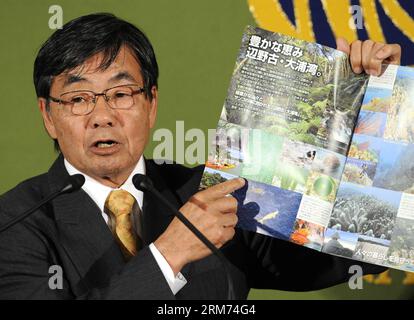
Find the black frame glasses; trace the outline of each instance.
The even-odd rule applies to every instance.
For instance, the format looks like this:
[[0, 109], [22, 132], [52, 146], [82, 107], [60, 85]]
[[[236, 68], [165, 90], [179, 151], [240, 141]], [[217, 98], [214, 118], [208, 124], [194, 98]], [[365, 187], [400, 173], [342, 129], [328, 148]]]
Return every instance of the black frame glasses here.
[[113, 109], [130, 109], [135, 104], [134, 95], [144, 93], [146, 88], [136, 84], [127, 84], [125, 85], [120, 85], [106, 89], [100, 93], [96, 93], [90, 90], [76, 90], [63, 93], [57, 98], [49, 96], [50, 100], [59, 104], [59, 105], [70, 106], [71, 113], [74, 115], [86, 115], [92, 112], [95, 108], [98, 96], [103, 96], [108, 105]]

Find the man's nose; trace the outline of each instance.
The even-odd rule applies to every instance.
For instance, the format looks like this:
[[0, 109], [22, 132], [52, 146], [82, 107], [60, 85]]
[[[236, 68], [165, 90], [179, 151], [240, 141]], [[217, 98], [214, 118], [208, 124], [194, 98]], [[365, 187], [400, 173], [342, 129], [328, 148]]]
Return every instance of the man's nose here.
[[115, 111], [111, 108], [103, 95], [98, 95], [95, 99], [95, 105], [94, 109], [91, 114], [90, 123], [94, 128], [103, 127], [113, 127], [116, 122]]

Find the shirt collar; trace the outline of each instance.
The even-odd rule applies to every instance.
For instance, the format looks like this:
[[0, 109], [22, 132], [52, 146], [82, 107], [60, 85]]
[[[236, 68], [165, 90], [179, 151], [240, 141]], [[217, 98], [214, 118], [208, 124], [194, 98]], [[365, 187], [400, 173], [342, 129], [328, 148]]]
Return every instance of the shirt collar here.
[[[66, 169], [70, 175], [78, 174], [82, 174], [85, 178], [85, 182], [82, 188], [92, 199], [98, 206], [103, 213], [104, 211], [104, 205], [107, 198], [110, 192], [115, 189], [104, 185], [92, 178], [85, 174], [81, 172], [72, 165], [64, 158], [64, 164]], [[123, 185], [116, 189], [122, 189], [129, 192], [136, 200], [142, 211], [143, 203], [143, 192], [136, 189], [133, 184], [132, 181], [133, 176], [138, 173], [141, 174], [145, 174], [145, 163], [144, 158], [142, 155], [134, 169]]]

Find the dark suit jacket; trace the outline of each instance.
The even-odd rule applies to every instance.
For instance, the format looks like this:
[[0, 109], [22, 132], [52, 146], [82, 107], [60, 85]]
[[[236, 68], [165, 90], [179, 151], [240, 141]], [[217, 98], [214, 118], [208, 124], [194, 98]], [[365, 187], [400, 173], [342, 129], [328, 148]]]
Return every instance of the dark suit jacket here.
[[[62, 195], [41, 208], [29, 217], [0, 234], [0, 299], [176, 299], [225, 299], [227, 295], [226, 279], [222, 266], [214, 255], [186, 265], [182, 271], [188, 282], [174, 297], [148, 246], [166, 229], [173, 217], [172, 213], [149, 194], [144, 195], [143, 219], [145, 247], [128, 262], [124, 262], [122, 254], [102, 216], [100, 210], [90, 197], [81, 189], [75, 192]], [[348, 280], [348, 269], [355, 261], [339, 258], [258, 234], [237, 230], [235, 237], [221, 249], [232, 263], [230, 271], [237, 299], [246, 299], [250, 288], [266, 288], [303, 291], [323, 288]], [[34, 205], [50, 193], [61, 188], [68, 176], [60, 155], [47, 173], [27, 180], [0, 197], [0, 225]], [[159, 165], [150, 160], [146, 160], [147, 175], [152, 179], [156, 188], [179, 209], [197, 189], [203, 170], [202, 166], [192, 169], [175, 164]], [[63, 289], [50, 290], [48, 282], [55, 273], [48, 273], [51, 265], [60, 265], [63, 270]], [[378, 273], [385, 269], [368, 265], [363, 265], [369, 272]]]

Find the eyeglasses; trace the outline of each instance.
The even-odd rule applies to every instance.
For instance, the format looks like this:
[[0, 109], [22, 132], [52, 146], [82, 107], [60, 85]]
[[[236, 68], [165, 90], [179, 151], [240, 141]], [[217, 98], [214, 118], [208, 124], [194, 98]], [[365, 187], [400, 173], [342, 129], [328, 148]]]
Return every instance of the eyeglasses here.
[[103, 96], [105, 100], [112, 109], [130, 109], [134, 104], [134, 95], [143, 93], [146, 88], [133, 84], [122, 85], [106, 89], [102, 93], [98, 93], [88, 90], [78, 90], [64, 93], [60, 95], [59, 99], [49, 96], [50, 100], [59, 104], [70, 107], [70, 109], [73, 115], [86, 115], [92, 112], [95, 107], [98, 97]]

